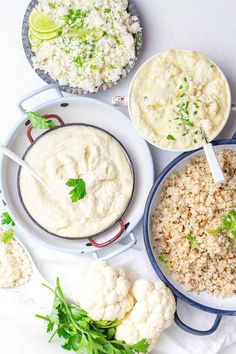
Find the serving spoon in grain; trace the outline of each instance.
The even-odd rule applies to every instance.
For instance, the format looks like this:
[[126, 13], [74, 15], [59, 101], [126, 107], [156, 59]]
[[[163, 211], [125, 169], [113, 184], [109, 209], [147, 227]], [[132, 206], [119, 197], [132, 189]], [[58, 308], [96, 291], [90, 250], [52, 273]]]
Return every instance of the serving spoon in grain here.
[[220, 166], [218, 159], [216, 155], [212, 144], [208, 142], [206, 134], [203, 128], [201, 127], [200, 127], [203, 143], [203, 147], [209, 166], [215, 183], [221, 183], [225, 181], [224, 173], [223, 172]]

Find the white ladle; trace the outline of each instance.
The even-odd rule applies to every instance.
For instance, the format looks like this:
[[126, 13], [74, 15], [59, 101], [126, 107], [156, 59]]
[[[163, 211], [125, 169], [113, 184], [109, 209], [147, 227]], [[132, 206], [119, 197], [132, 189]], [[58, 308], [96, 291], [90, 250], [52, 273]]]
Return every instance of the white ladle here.
[[18, 155], [17, 155], [4, 145], [0, 143], [0, 152], [1, 152], [8, 157], [14, 161], [19, 165], [25, 169], [41, 184], [45, 189], [49, 190], [48, 186], [35, 170], [25, 161], [18, 157]]
[[201, 128], [200, 128], [203, 141], [203, 147], [209, 166], [215, 183], [221, 183], [225, 181], [225, 178], [216, 155], [212, 144], [207, 141], [207, 138], [205, 133], [203, 129]]

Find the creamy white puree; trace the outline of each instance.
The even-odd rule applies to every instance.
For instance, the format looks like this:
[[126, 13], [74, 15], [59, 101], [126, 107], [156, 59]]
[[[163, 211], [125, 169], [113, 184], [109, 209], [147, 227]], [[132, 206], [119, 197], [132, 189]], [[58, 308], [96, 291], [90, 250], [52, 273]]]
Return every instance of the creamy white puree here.
[[[132, 120], [145, 139], [157, 146], [165, 149], [178, 151], [187, 150], [198, 147], [202, 144], [202, 140], [199, 127], [203, 127], [209, 140], [214, 139], [224, 125], [229, 113], [230, 97], [227, 81], [221, 71], [206, 57], [200, 53], [180, 50], [171, 50], [160, 53], [144, 65], [138, 73], [132, 85], [130, 93], [130, 109]], [[187, 103], [187, 114], [181, 111], [181, 107], [185, 108]], [[180, 119], [180, 113], [188, 121]]]
[[[22, 169], [20, 177], [20, 189], [23, 201], [28, 211], [35, 221], [47, 230], [60, 236], [76, 238], [88, 236], [99, 232], [110, 226], [120, 215], [127, 205], [132, 193], [134, 181], [132, 171], [125, 153], [116, 140], [106, 133], [96, 128], [81, 126], [70, 126], [54, 130], [39, 139], [27, 154], [25, 159], [40, 175], [47, 183], [53, 194], [48, 193], [33, 177]], [[86, 185], [86, 196], [75, 203], [71, 201], [69, 193], [71, 189], [65, 184], [69, 178], [82, 178]]]

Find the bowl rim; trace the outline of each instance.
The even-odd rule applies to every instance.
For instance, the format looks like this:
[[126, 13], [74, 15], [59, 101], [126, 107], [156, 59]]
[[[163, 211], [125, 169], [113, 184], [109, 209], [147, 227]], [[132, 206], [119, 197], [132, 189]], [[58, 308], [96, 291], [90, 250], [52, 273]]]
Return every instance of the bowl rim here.
[[185, 49], [169, 49], [157, 53], [152, 56], [145, 61], [136, 72], [129, 86], [128, 95], [128, 109], [131, 120], [134, 126], [141, 135], [147, 142], [153, 146], [158, 148], [164, 151], [181, 153], [194, 151], [200, 148], [204, 145], [202, 144], [191, 148], [185, 149], [174, 149], [166, 148], [154, 143], [145, 136], [137, 126], [133, 118], [130, 105], [131, 95], [133, 85], [137, 77], [145, 65], [153, 60], [160, 55], [164, 53], [168, 52], [172, 50], [180, 52], [195, 53], [200, 54], [211, 62], [217, 69], [221, 74], [225, 82], [228, 100], [228, 104], [223, 123], [221, 125], [211, 140], [212, 141], [219, 135], [224, 128], [227, 123], [229, 119], [231, 110], [232, 102], [232, 98], [230, 86], [228, 80], [220, 67], [206, 55], [198, 51], [191, 50]]
[[55, 233], [51, 232], [38, 223], [32, 216], [25, 205], [21, 192], [20, 183], [20, 178], [22, 167], [20, 166], [18, 167], [17, 178], [17, 189], [20, 202], [23, 208], [27, 214], [30, 219], [32, 220], [35, 225], [45, 232], [53, 236], [61, 238], [61, 239], [76, 240], [88, 239], [94, 237], [101, 236], [104, 232], [108, 231], [119, 222], [128, 209], [132, 201], [134, 194], [136, 184], [136, 180], [134, 166], [131, 158], [127, 150], [121, 142], [111, 133], [101, 127], [86, 123], [65, 123], [62, 125], [56, 126], [56, 127], [45, 131], [41, 134], [28, 146], [23, 155], [22, 158], [24, 160], [28, 153], [35, 144], [42, 138], [46, 135], [56, 130], [73, 126], [80, 126], [92, 128], [99, 130], [108, 135], [117, 142], [124, 154], [128, 163], [131, 172], [133, 183], [131, 194], [123, 210], [117, 218], [112, 223], [102, 230], [97, 233], [81, 237], [68, 237], [59, 235]]
[[28, 20], [30, 13], [34, 7], [38, 4], [39, 0], [30, 0], [25, 11], [22, 22], [21, 29], [21, 40], [25, 55], [30, 65], [35, 72], [42, 80], [48, 84], [57, 84], [63, 92], [79, 95], [93, 95], [100, 94], [107, 90], [112, 88], [117, 85], [119, 81], [125, 78], [135, 67], [137, 61], [139, 57], [142, 52], [143, 44], [143, 22], [138, 9], [134, 0], [128, 0], [127, 10], [131, 16], [136, 16], [141, 27], [141, 30], [133, 35], [135, 46], [135, 57], [123, 68], [123, 72], [126, 71], [120, 75], [119, 79], [114, 82], [106, 84], [102, 84], [95, 92], [91, 92], [78, 87], [68, 85], [61, 85], [58, 80], [52, 78], [49, 73], [44, 70], [38, 69], [40, 68], [35, 69], [33, 63], [32, 59], [34, 56], [28, 37]]
[[[162, 271], [158, 264], [156, 260], [155, 253], [151, 244], [151, 235], [149, 232], [150, 212], [151, 206], [156, 194], [158, 188], [161, 183], [165, 179], [167, 174], [180, 162], [187, 157], [191, 155], [196, 152], [203, 150], [203, 148], [199, 148], [194, 150], [195, 151], [186, 152], [178, 156], [168, 164], [165, 168], [157, 178], [150, 192], [145, 206], [143, 222], [143, 236], [146, 252], [153, 268], [157, 275], [174, 294], [178, 298], [192, 306], [200, 310], [210, 313], [218, 315], [231, 316], [236, 316], [236, 310], [222, 310], [202, 304], [196, 301], [191, 299], [181, 291], [179, 290], [173, 285]], [[236, 145], [236, 135], [234, 135], [232, 139], [227, 139], [217, 140], [212, 142], [213, 146]]]

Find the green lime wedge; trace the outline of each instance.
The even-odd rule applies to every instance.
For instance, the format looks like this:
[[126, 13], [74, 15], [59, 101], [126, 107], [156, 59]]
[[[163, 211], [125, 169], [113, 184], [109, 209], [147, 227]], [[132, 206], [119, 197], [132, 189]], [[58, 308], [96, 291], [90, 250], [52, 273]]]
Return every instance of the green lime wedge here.
[[36, 40], [44, 41], [46, 40], [50, 40], [56, 38], [58, 36], [58, 32], [42, 33], [40, 33], [36, 31], [31, 27], [29, 27], [29, 30], [32, 36]]
[[28, 33], [28, 37], [30, 44], [32, 48], [38, 47], [42, 42], [41, 40], [33, 36], [33, 35], [30, 29], [29, 29]]
[[78, 39], [82, 41], [86, 40], [87, 36], [92, 36], [92, 40], [95, 41], [97, 41], [103, 36], [104, 32], [104, 31], [96, 29], [79, 29], [75, 31], [74, 31], [69, 34], [71, 38], [73, 38]]
[[29, 17], [29, 27], [36, 32], [43, 34], [47, 34], [50, 33], [55, 32], [61, 28], [63, 26], [56, 23], [50, 17], [45, 15], [41, 12], [37, 11], [38, 10], [33, 9], [30, 14]]

